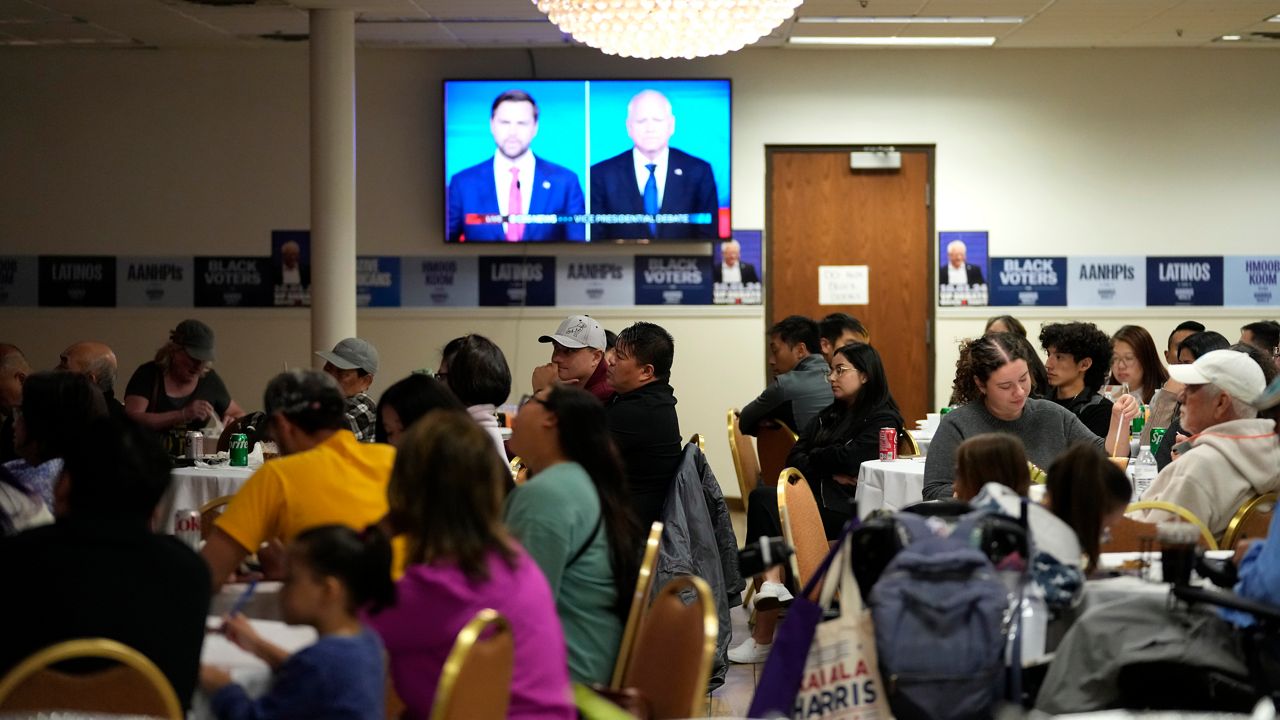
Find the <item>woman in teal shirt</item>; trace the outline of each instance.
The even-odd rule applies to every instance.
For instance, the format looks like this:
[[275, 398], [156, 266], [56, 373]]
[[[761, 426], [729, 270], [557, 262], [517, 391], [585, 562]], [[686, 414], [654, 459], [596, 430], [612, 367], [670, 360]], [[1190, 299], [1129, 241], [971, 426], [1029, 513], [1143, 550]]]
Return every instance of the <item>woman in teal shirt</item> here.
[[569, 386], [558, 385], [536, 392], [521, 409], [515, 421], [509, 446], [528, 466], [531, 478], [508, 495], [505, 511], [506, 524], [541, 569], [551, 588], [566, 638], [570, 675], [574, 681], [609, 683], [637, 577], [641, 532], [630, 512], [623, 468], [607, 427], [603, 406], [591, 393]]

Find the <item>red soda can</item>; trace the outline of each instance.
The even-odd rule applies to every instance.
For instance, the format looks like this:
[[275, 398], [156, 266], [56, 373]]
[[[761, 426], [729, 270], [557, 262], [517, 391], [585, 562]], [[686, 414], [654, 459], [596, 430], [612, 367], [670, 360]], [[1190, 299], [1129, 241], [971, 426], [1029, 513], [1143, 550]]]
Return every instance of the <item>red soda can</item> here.
[[897, 442], [897, 429], [890, 427], [880, 428], [879, 443], [879, 459], [882, 461], [889, 461], [897, 459], [898, 455]]
[[176, 538], [197, 551], [202, 538], [201, 527], [201, 514], [196, 510], [179, 510], [175, 512], [174, 527], [174, 533]]

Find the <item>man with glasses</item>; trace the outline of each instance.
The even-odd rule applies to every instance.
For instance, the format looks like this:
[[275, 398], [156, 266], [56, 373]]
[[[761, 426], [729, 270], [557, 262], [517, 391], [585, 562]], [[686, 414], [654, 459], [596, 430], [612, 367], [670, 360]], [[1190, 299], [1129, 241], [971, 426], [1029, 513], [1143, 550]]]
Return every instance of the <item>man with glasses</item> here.
[[554, 334], [540, 336], [539, 343], [552, 343], [551, 362], [534, 369], [532, 377], [532, 386], [535, 393], [557, 383], [582, 387], [603, 402], [608, 402], [615, 393], [607, 378], [608, 365], [605, 358], [608, 346], [607, 333], [597, 321], [585, 315], [571, 315], [561, 322]]
[[[1216, 350], [1203, 355], [1193, 365], [1177, 365], [1171, 368], [1172, 378], [1184, 385], [1180, 395], [1180, 421], [1185, 432], [1192, 434], [1188, 449], [1180, 453], [1177, 460], [1164, 468], [1141, 499], [1171, 502], [1186, 508], [1202, 520], [1213, 534], [1220, 535], [1226, 528], [1235, 510], [1252, 497], [1280, 489], [1280, 449], [1273, 421], [1257, 418], [1257, 411], [1250, 403], [1266, 388], [1262, 370], [1249, 355], [1231, 350]], [[1161, 522], [1172, 519], [1167, 512], [1152, 510], [1135, 513], [1135, 519], [1146, 522]]]

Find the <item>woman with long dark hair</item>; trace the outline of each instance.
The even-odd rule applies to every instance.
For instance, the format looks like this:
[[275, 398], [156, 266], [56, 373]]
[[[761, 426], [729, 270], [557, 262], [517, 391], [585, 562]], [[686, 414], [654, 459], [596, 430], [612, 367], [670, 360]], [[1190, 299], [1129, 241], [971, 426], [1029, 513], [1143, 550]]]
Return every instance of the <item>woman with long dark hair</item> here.
[[543, 571], [551, 588], [565, 633], [571, 678], [578, 682], [608, 682], [615, 662], [638, 571], [640, 530], [630, 512], [623, 468], [606, 423], [603, 405], [588, 391], [568, 386], [555, 385], [536, 392], [517, 414], [510, 445], [530, 469], [530, 479], [507, 496], [505, 517], [508, 527]]
[[511, 392], [512, 378], [508, 363], [501, 348], [484, 336], [472, 334], [453, 339], [444, 347], [436, 378], [445, 383], [466, 408], [469, 414], [489, 435], [502, 462], [506, 463], [508, 459], [496, 415], [497, 406], [504, 404]]
[[509, 622], [515, 644], [508, 717], [524, 720], [570, 720], [576, 716], [571, 698], [563, 632], [548, 585], [537, 565], [509, 535], [501, 520], [501, 496], [510, 477], [509, 469], [495, 457], [490, 438], [465, 412], [453, 410], [433, 410], [410, 427], [400, 445], [387, 489], [391, 531], [406, 536], [405, 570], [397, 585], [395, 604], [369, 617], [367, 623], [379, 633], [387, 650], [392, 678], [411, 718], [429, 717], [438, 683], [457, 634], [481, 610], [494, 609]]
[[[1029, 460], [1040, 467], [1047, 467], [1057, 455], [1075, 441], [1090, 442], [1102, 452], [1104, 441], [1085, 426], [1076, 415], [1050, 400], [1031, 397], [1032, 376], [1029, 359], [1035, 352], [1024, 339], [1009, 333], [996, 333], [963, 342], [952, 387], [962, 406], [944, 416], [931, 442], [926, 459], [923, 496], [926, 500], [952, 498], [956, 450], [964, 440], [982, 434], [1000, 432], [1016, 435], [1022, 440]], [[1105, 443], [1115, 443], [1115, 427], [1120, 420], [1113, 413], [1111, 430]], [[1127, 453], [1127, 434], [1123, 442]]]
[[388, 387], [379, 398], [375, 421], [375, 441], [398, 446], [404, 431], [429, 412], [440, 408], [462, 410], [466, 409], [444, 383], [425, 373], [412, 374]]
[[1170, 377], [1160, 358], [1160, 354], [1151, 335], [1145, 328], [1135, 325], [1124, 325], [1112, 337], [1112, 351], [1110, 384], [1126, 384], [1132, 393], [1139, 394], [1142, 403], [1150, 403], [1156, 391], [1162, 387]]
[[[903, 424], [901, 413], [891, 395], [882, 362], [876, 350], [869, 344], [854, 342], [837, 349], [832, 356], [832, 366], [828, 376], [835, 400], [810, 421], [787, 457], [787, 465], [802, 472], [816, 498], [827, 538], [834, 538], [854, 513], [853, 501], [860, 467], [863, 462], [878, 459], [880, 428], [891, 427], [901, 436]], [[735, 663], [762, 663], [770, 651], [779, 605], [792, 597], [782, 584], [781, 572], [775, 568], [761, 576], [759, 590], [756, 595], [757, 622], [750, 638], [728, 652], [728, 658]], [[761, 487], [750, 492], [747, 509], [747, 538], [782, 535], [775, 488]]]
[[1097, 569], [1102, 538], [1107, 527], [1121, 515], [1129, 502], [1132, 489], [1123, 471], [1100, 455], [1088, 445], [1076, 444], [1060, 455], [1048, 469], [1046, 504], [1051, 511], [1075, 531], [1082, 551], [1087, 560], [1084, 570], [1090, 574]]

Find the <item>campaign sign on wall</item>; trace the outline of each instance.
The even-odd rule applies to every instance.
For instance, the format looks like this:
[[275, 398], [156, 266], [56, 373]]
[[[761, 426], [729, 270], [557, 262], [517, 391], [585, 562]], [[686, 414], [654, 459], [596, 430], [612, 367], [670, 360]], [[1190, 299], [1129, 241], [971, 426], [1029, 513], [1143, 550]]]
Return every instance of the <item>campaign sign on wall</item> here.
[[555, 257], [480, 256], [479, 261], [479, 305], [484, 306], [554, 306], [556, 298], [555, 283], [555, 271], [556, 261]]
[[711, 258], [706, 256], [665, 256], [644, 255], [635, 257], [635, 305], [700, 305], [712, 303], [712, 273]]
[[1147, 257], [1147, 306], [1196, 305], [1223, 305], [1223, 257]]
[[1068, 262], [1067, 302], [1070, 306], [1093, 307], [1143, 307], [1146, 301], [1146, 260], [1140, 256], [1070, 256]]
[[[732, 242], [713, 244], [712, 264], [713, 272], [713, 304], [740, 304], [757, 305], [763, 302], [762, 230], [734, 230]], [[726, 273], [731, 277], [735, 271], [738, 276], [738, 282], [726, 282]]]
[[998, 306], [1065, 306], [1067, 302], [1067, 257], [997, 257], [990, 260], [990, 304]]
[[938, 278], [939, 290], [938, 301], [940, 306], [987, 305], [989, 300], [988, 270], [988, 233], [984, 231], [940, 231], [939, 236], [939, 273]]
[[1225, 281], [1224, 304], [1230, 306], [1280, 306], [1280, 256], [1234, 256], [1224, 258], [1224, 275]]
[[564, 306], [619, 306], [635, 304], [635, 289], [633, 277], [634, 265], [630, 257], [561, 257], [557, 263], [556, 304]]
[[273, 230], [271, 234], [271, 274], [270, 281], [273, 293], [273, 304], [277, 306], [309, 306], [311, 278], [310, 261], [310, 230]]
[[478, 262], [475, 256], [410, 256], [401, 258], [401, 305], [407, 307], [464, 307], [475, 306], [478, 302]]
[[0, 307], [35, 306], [38, 300], [37, 289], [37, 277], [38, 273], [37, 258], [33, 256], [0, 256]]
[[398, 307], [401, 301], [400, 278], [400, 257], [368, 257], [362, 256], [357, 258], [356, 271], [356, 298], [358, 307]]
[[38, 297], [40, 306], [61, 307], [114, 307], [116, 302], [116, 258], [108, 256], [39, 256], [38, 262], [39, 274]]
[[193, 258], [189, 257], [120, 257], [117, 261], [117, 304], [122, 307], [190, 307], [193, 303]]
[[273, 305], [273, 287], [271, 273], [271, 259], [267, 257], [245, 257], [211, 256], [194, 258], [195, 276], [194, 303], [196, 307], [267, 307]]

